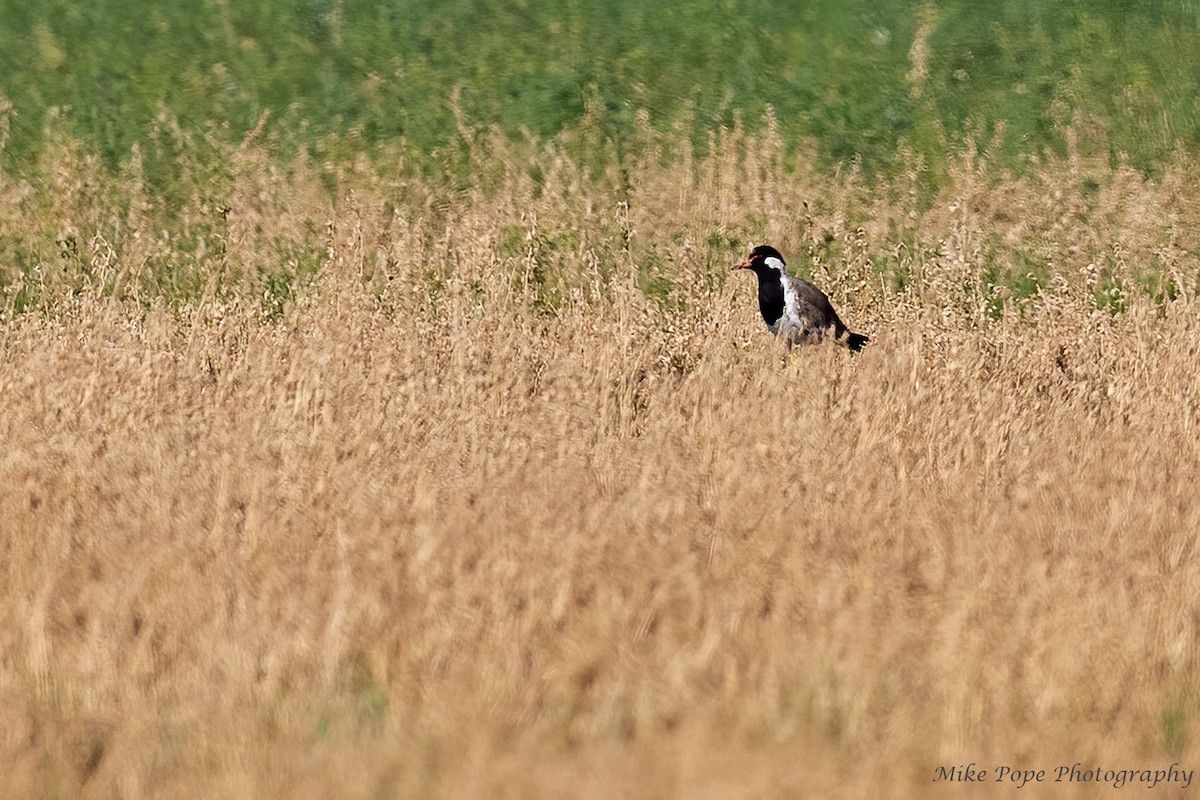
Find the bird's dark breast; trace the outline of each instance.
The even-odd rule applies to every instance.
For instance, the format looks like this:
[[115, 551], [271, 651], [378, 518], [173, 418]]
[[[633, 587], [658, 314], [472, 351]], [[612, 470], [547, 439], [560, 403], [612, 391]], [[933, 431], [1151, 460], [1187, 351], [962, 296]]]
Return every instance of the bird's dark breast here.
[[784, 290], [779, 280], [767, 280], [759, 279], [759, 299], [760, 311], [764, 320], [768, 326], [772, 326], [783, 316], [785, 305]]

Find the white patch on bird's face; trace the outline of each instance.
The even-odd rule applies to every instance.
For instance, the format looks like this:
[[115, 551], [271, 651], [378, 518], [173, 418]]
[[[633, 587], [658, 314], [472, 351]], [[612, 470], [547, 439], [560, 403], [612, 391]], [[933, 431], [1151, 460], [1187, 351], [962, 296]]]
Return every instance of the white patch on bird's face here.
[[768, 267], [778, 270], [781, 274], [785, 272], [785, 265], [782, 260], [773, 256], [771, 256], [764, 259], [764, 264]]

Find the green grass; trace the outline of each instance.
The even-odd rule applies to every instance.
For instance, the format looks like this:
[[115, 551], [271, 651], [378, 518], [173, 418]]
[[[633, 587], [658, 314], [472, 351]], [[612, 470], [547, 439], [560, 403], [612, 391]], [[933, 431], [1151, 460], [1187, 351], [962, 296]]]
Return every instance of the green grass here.
[[[859, 2], [759, 0], [480, 2], [317, 0], [290, 4], [262, 1], [145, 4], [124, 0], [29, 3], [0, 0], [0, 90], [14, 105], [5, 157], [9, 169], [28, 161], [55, 135], [75, 136], [116, 164], [165, 127], [236, 141], [264, 118], [271, 141], [288, 150], [323, 142], [334, 158], [362, 151], [392, 156], [398, 142], [414, 158], [444, 163], [462, 145], [451, 99], [457, 93], [462, 121], [475, 130], [496, 124], [508, 133], [550, 137], [579, 125], [591, 97], [599, 110], [600, 135], [620, 152], [634, 144], [636, 110], [649, 109], [654, 125], [684, 125], [701, 145], [714, 126], [731, 124], [736, 110], [755, 122], [768, 104], [774, 107], [787, 142], [814, 138], [827, 164], [859, 158], [872, 170], [895, 167], [899, 143], [927, 156], [935, 179], [940, 158], [967, 135], [990, 142], [1005, 123], [996, 151], [1017, 166], [1028, 153], [1064, 148], [1063, 125], [1078, 116], [1103, 133], [1082, 146], [1128, 155], [1139, 168], [1150, 169], [1179, 142], [1194, 148], [1200, 140], [1200, 7], [1195, 1], [1105, 3], [947, 0], [934, 6], [903, 0]], [[925, 73], [913, 69], [910, 51], [922, 25], [928, 35]], [[148, 180], [170, 166], [147, 161]]]
[[[251, 297], [265, 318], [276, 319], [348, 245], [329, 226], [329, 212], [355, 196], [377, 198], [380, 208], [356, 207], [350, 226], [385, 226], [348, 266], [383, 299], [399, 257], [386, 249], [393, 212], [434, 232], [474, 202], [517, 190], [495, 243], [496, 263], [542, 315], [553, 316], [583, 287], [610, 285], [632, 265], [640, 291], [661, 305], [681, 309], [688, 301], [673, 249], [694, 238], [688, 250], [708, 271], [767, 235], [786, 244], [795, 271], [833, 286], [852, 280], [923, 293], [950, 229], [938, 207], [982, 208], [962, 297], [985, 300], [988, 317], [1035, 305], [1061, 275], [1088, 275], [1090, 303], [1116, 314], [1140, 294], [1161, 303], [1196, 291], [1187, 223], [1158, 224], [1179, 202], [1144, 185], [1151, 212], [1119, 199], [1135, 180], [1186, 186], [1200, 143], [1200, 2], [999, 2], [994, 4], [751, 0], [586, 3], [414, 2], [382, 4], [329, 0], [135, 4], [126, 0], [36, 5], [0, 2], [0, 197], [9, 211], [0, 227], [0, 299], [14, 313], [45, 311], [82, 292], [182, 306], [209, 297]], [[724, 194], [712, 218], [628, 221], [651, 196], [669, 213], [675, 198], [703, 185], [704, 200]], [[1020, 188], [1021, 215], [1041, 221], [999, 240], [1015, 209], [987, 217], [988, 189], [971, 201], [975, 186]], [[1071, 250], [1054, 231], [1065, 224], [1092, 231], [1092, 244]], [[789, 222], [756, 205], [790, 186]], [[1153, 241], [1129, 220], [1150, 214]], [[869, 242], [853, 232], [883, 215]], [[433, 265], [431, 282], [444, 280], [449, 267]], [[523, 213], [539, 204], [553, 210], [536, 218]], [[1050, 185], [1057, 200], [1034, 209]]]

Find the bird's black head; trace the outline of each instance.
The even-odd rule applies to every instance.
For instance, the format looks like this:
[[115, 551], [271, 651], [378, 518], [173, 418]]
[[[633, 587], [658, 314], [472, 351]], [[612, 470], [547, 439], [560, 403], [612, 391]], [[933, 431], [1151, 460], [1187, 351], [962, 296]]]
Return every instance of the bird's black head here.
[[773, 247], [762, 245], [754, 248], [743, 262], [734, 266], [734, 270], [743, 269], [753, 271], [757, 275], [760, 312], [767, 326], [774, 326], [783, 315], [785, 308], [785, 292], [784, 287], [785, 263], [780, 253]]
[[783, 271], [785, 263], [779, 251], [770, 246], [761, 245], [754, 248], [746, 259], [732, 268], [736, 269], [748, 269], [753, 271], [761, 278]]

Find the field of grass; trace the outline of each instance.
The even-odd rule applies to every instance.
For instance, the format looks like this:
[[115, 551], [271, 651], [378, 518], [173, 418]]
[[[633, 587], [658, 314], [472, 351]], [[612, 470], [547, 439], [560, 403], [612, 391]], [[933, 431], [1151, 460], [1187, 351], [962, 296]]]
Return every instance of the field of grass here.
[[[1195, 0], [1120, 0], [1107, 3], [945, 0], [933, 3], [910, 0], [722, 0], [632, 0], [540, 2], [308, 0], [302, 4], [258, 0], [144, 3], [131, 0], [0, 2], [0, 92], [17, 110], [4, 162], [16, 168], [64, 131], [86, 142], [112, 165], [129, 158], [130, 148], [165, 118], [215, 141], [237, 141], [262, 122], [286, 147], [327, 145], [327, 157], [366, 150], [386, 162], [400, 145], [413, 161], [467, 178], [461, 163], [443, 158], [460, 147], [462, 126], [549, 138], [580, 124], [590, 102], [603, 109], [605, 132], [620, 146], [632, 146], [639, 109], [648, 109], [661, 131], [684, 127], [699, 145], [716, 125], [731, 125], [738, 109], [755, 122], [772, 105], [788, 142], [814, 140], [824, 164], [860, 158], [869, 169], [893, 171], [902, 142], [936, 165], [977, 128], [991, 138], [1002, 123], [1001, 150], [1011, 165], [1047, 148], [1064, 153], [1063, 126], [1076, 116], [1109, 132], [1110, 157], [1124, 151], [1137, 168], [1149, 171], [1180, 142], [1200, 146], [1200, 7]], [[170, 159], [146, 164], [156, 181], [171, 180]]]
[[[1079, 761], [1107, 768], [1160, 768], [1197, 759], [1200, 481], [1199, 164], [1180, 151], [1155, 177], [1070, 149], [1015, 177], [972, 148], [946, 163], [944, 187], [930, 197], [916, 164], [888, 182], [791, 154], [770, 117], [751, 132], [725, 130], [702, 157], [646, 128], [626, 170], [594, 171], [562, 146], [491, 136], [467, 142], [477, 188], [449, 196], [364, 160], [328, 168], [303, 151], [281, 162], [252, 136], [223, 153], [226, 172], [209, 172], [177, 131], [182, 192], [174, 206], [150, 202], [137, 157], [115, 172], [70, 140], [57, 143], [30, 178], [7, 175], [0, 184], [0, 243], [5, 265], [0, 333], [0, 517], [5, 521], [0, 570], [0, 757], [8, 797], [894, 797], [961, 796], [963, 787], [930, 786], [935, 766], [964, 763], [1042, 768]], [[752, 242], [772, 241], [873, 341], [857, 358], [833, 346], [784, 352], [761, 327], [749, 276], [728, 271]], [[1094, 784], [1026, 787], [1028, 796], [1095, 796]], [[1017, 790], [989, 782], [970, 796], [1008, 797]], [[569, 147], [605, 147], [582, 126]]]
[[[936, 767], [1156, 769], [1200, 764], [1200, 379], [1199, 18], [1195, 2], [1043, 3], [763, 2], [560, 4], [312, 2], [308, 3], [0, 3], [0, 793], [1, 798], [495, 798], [1095, 797], [1096, 784], [932, 784]], [[858, 356], [831, 346], [784, 350], [761, 325], [752, 277], [729, 269], [756, 243], [774, 244], [872, 343]], [[1185, 796], [1176, 782], [1154, 796]]]

